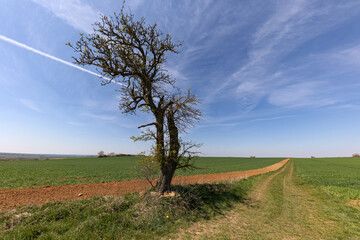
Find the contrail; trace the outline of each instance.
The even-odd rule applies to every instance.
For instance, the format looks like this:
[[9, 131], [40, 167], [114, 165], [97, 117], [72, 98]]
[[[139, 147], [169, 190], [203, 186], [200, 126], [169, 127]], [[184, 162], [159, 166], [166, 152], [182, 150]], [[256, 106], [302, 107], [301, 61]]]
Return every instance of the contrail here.
[[14, 45], [25, 49], [35, 53], [51, 59], [69, 66], [75, 68], [93, 75], [104, 79], [120, 85], [125, 86], [125, 85], [117, 81], [113, 80], [110, 79], [101, 75], [86, 69], [78, 66], [72, 63], [53, 56], [24, 44], [9, 38], [2, 35], [0, 35], [0, 40], [2, 40], [9, 43]]

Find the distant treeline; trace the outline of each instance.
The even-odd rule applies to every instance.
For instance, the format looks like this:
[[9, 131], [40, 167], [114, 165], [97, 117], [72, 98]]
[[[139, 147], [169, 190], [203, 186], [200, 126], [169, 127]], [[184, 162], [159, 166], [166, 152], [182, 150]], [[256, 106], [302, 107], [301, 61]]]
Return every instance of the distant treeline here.
[[94, 155], [90, 156], [91, 155], [70, 155], [50, 154], [32, 154], [14, 153], [0, 153], [0, 161], [26, 161], [45, 160], [56, 159], [67, 158], [86, 157], [94, 157]]
[[18, 157], [6, 158], [2, 156], [0, 157], [0, 161], [26, 161], [24, 160], [28, 161], [39, 160], [39, 158], [34, 158], [22, 157]]
[[117, 157], [130, 156], [136, 156], [132, 154], [128, 154], [118, 153], [120, 154], [110, 153], [106, 154], [102, 152], [99, 152], [98, 155], [99, 158], [113, 157]]

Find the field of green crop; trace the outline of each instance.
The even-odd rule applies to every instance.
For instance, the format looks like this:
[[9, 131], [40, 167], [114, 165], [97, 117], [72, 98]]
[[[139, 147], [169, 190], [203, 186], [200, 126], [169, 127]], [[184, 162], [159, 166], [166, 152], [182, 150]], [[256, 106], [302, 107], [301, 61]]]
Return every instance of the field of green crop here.
[[46, 160], [50, 159], [67, 158], [87, 157], [93, 157], [91, 156], [70, 155], [66, 155], [48, 154], [31, 154], [11, 153], [0, 153], [0, 161], [10, 161], [29, 160]]
[[[115, 197], [96, 197], [91, 199], [49, 203], [39, 206], [22, 206], [13, 211], [0, 211], [0, 231], [4, 239], [166, 239], [192, 239], [196, 236], [207, 239], [359, 239], [360, 212], [356, 207], [348, 205], [346, 200], [359, 198], [360, 182], [359, 176], [360, 158], [319, 158], [315, 159], [295, 159], [279, 170], [233, 183], [201, 184], [178, 186], [176, 190], [180, 194], [173, 198], [158, 198], [149, 191], [140, 197], [138, 193]], [[41, 185], [45, 174], [51, 184], [61, 183], [63, 177], [68, 175], [70, 184], [91, 180], [97, 181], [104, 179], [120, 178], [126, 176], [130, 179], [136, 176], [134, 166], [138, 160], [134, 157], [120, 157], [118, 158], [93, 158], [38, 161], [0, 162], [1, 174], [0, 181], [8, 184], [6, 177], [14, 179], [23, 175], [23, 181], [32, 176], [34, 183]], [[196, 165], [202, 168], [191, 172], [194, 174], [251, 169], [263, 167], [284, 159], [208, 158], [199, 158]], [[84, 180], [82, 176], [90, 176]], [[7, 172], [13, 173], [6, 176]], [[324, 191], [332, 195], [327, 195]]]
[[[138, 158], [131, 156], [124, 157], [98, 158], [82, 158], [62, 159], [31, 161], [0, 162], [0, 188], [15, 188], [36, 187], [50, 185], [59, 185], [72, 184], [115, 181], [127, 180], [140, 178], [135, 168]], [[261, 168], [283, 160], [285, 158], [258, 158], [254, 159], [246, 158], [231, 158], [201, 157], [196, 160], [196, 165], [200, 168], [192, 171], [178, 171], [176, 175], [189, 175], [215, 173], [246, 170]]]
[[301, 159], [294, 159], [296, 173], [306, 182], [304, 183], [314, 186], [331, 195], [343, 199], [360, 199], [360, 158], [353, 157], [351, 158], [323, 158]]

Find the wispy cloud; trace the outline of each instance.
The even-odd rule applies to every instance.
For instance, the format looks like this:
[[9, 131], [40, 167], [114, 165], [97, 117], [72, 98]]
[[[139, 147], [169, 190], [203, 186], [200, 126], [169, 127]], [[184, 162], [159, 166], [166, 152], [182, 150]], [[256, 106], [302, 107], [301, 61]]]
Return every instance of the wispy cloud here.
[[109, 115], [97, 114], [89, 113], [85, 113], [82, 115], [87, 116], [95, 119], [107, 121], [112, 121], [116, 120], [116, 117], [114, 116]]
[[[40, 55], [53, 60], [61, 63], [71, 67], [82, 71], [98, 77], [106, 80], [110, 80], [109, 78], [104, 77], [101, 75], [86, 69], [78, 66], [72, 63], [56, 57], [41, 51], [37, 49], [31, 47], [25, 44], [19, 42], [13, 39], [0, 35], [0, 40], [7, 42], [18, 47], [22, 48]], [[124, 86], [124, 85], [116, 81], [112, 80], [111, 81], [114, 83]]]
[[360, 103], [359, 105], [349, 104], [345, 104], [343, 105], [339, 105], [334, 107], [334, 108], [343, 109], [358, 110], [360, 110]]
[[118, 116], [100, 113], [89, 112], [85, 112], [80, 115], [97, 120], [108, 122], [111, 122], [111, 124], [115, 124], [120, 127], [130, 129], [135, 129], [139, 126], [144, 124], [144, 119], [143, 117], [139, 123], [139, 119], [134, 118], [130, 119], [126, 118], [122, 118], [121, 116]]
[[210, 123], [206, 124], [207, 123], [203, 124], [199, 124], [201, 125], [194, 127], [197, 128], [201, 128], [216, 127], [233, 127], [239, 125], [238, 123]]
[[[325, 5], [321, 1], [301, 0], [278, 0], [265, 2], [254, 0], [246, 3], [209, 1], [185, 2], [178, 6], [172, 2], [150, 1], [148, 12], [157, 12], [157, 18], [162, 28], [166, 26], [175, 39], [184, 40], [184, 44], [179, 55], [169, 57], [169, 72], [181, 82], [181, 87], [189, 87], [195, 90], [202, 100], [204, 111], [208, 118], [204, 120], [209, 124], [232, 124], [237, 120], [251, 119], [274, 115], [262, 109], [269, 108], [281, 115], [287, 114], [290, 108], [313, 107], [325, 107], [346, 102], [338, 98], [339, 86], [329, 86], [327, 76], [329, 72], [325, 67], [316, 69], [308, 63], [309, 57], [314, 54], [312, 42], [339, 27], [352, 17], [358, 15], [360, 3], [355, 1], [351, 3], [329, 0]], [[354, 48], [342, 52], [342, 57], [352, 58], [355, 65], [358, 58], [358, 49]], [[222, 104], [226, 104], [223, 109], [229, 109], [227, 104], [232, 105], [231, 112], [221, 109]], [[325, 52], [332, 51], [331, 46], [327, 49], [319, 47], [315, 50], [321, 49]], [[321, 64], [326, 65], [329, 61], [323, 58]], [[336, 73], [340, 74], [343, 69], [337, 69]]]
[[273, 90], [269, 97], [269, 102], [274, 105], [278, 106], [291, 107], [298, 107], [309, 106], [316, 107], [330, 105], [335, 102], [330, 98], [324, 98], [322, 94], [319, 97], [319, 93], [324, 89], [324, 83], [316, 82], [306, 82], [304, 83], [300, 83], [291, 85], [275, 90]]
[[256, 118], [252, 119], [247, 118], [247, 119], [239, 117], [230, 119], [223, 118], [219, 118], [215, 120], [211, 120], [204, 122], [206, 123], [201, 124], [198, 126], [199, 128], [210, 127], [232, 127], [248, 123], [252, 122], [263, 121], [273, 121], [277, 120], [282, 119], [293, 117], [292, 115], [283, 115], [279, 116], [270, 117], [260, 118]]
[[[258, 26], [257, 30], [253, 33], [250, 47], [247, 52], [247, 61], [243, 64], [219, 85], [217, 89], [208, 96], [209, 101], [214, 101], [225, 92], [227, 92], [226, 96], [232, 95], [243, 105], [242, 108], [249, 112], [256, 107], [264, 98], [269, 98], [269, 103], [279, 106], [308, 106], [316, 99], [318, 105], [327, 105], [335, 102], [329, 98], [323, 98], [316, 94], [320, 94], [322, 90], [314, 81], [303, 84], [299, 83], [300, 79], [305, 82], [308, 80], [299, 78], [293, 75], [293, 69], [290, 67], [292, 63], [287, 63], [283, 61], [290, 53], [307, 41], [316, 37], [348, 19], [352, 14], [345, 14], [353, 5], [344, 5], [332, 3], [327, 5], [321, 5], [314, 1], [300, 0], [295, 0], [291, 1], [276, 1], [275, 9], [263, 23]], [[343, 54], [353, 54], [352, 59], [359, 58], [357, 49], [353, 49]]]
[[299, 0], [301, 1], [294, 1], [278, 2], [275, 13], [260, 26], [253, 36], [252, 45], [248, 53], [249, 59], [239, 70], [232, 74], [231, 78], [224, 84], [223, 88], [234, 82], [239, 82], [239, 88], [243, 83], [244, 79], [250, 79], [253, 84], [264, 86], [272, 83], [274, 79], [274, 72], [271, 68], [281, 60], [281, 57], [292, 50], [303, 42], [320, 33], [314, 27], [308, 24], [310, 20], [316, 17], [320, 14], [325, 14], [326, 11], [313, 10], [307, 1]]
[[352, 46], [348, 48], [344, 49], [337, 53], [333, 53], [331, 57], [334, 60], [338, 63], [344, 65], [349, 65], [354, 66], [354, 65], [358, 67], [360, 66], [360, 44], [358, 45]]
[[85, 124], [80, 122], [76, 122], [71, 121], [67, 122], [67, 124], [75, 126], [85, 126]]
[[39, 113], [44, 113], [34, 101], [27, 99], [19, 99], [19, 102], [29, 109], [35, 111]]
[[43, 0], [31, 0], [35, 3], [40, 5], [50, 11], [56, 16], [64, 21], [73, 27], [84, 32], [89, 33], [92, 31], [92, 25], [99, 17], [101, 13], [93, 8], [85, 2], [78, 0], [59, 0], [55, 1]]
[[271, 121], [281, 119], [293, 117], [294, 116], [288, 115], [284, 115], [286, 116], [279, 116], [267, 118], [258, 118], [251, 121]]

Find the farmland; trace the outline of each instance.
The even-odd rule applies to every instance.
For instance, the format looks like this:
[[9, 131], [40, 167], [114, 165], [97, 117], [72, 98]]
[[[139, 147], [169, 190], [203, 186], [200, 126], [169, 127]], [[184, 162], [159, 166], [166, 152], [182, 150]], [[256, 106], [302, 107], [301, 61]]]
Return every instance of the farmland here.
[[[50, 185], [59, 185], [74, 184], [118, 181], [135, 179], [140, 177], [135, 169], [138, 158], [133, 156], [121, 156], [123, 157], [100, 158], [81, 158], [61, 159], [30, 161], [0, 162], [0, 188], [15, 188], [36, 187]], [[247, 170], [261, 168], [278, 162], [285, 158], [222, 158], [202, 157], [195, 160], [197, 165], [200, 168], [193, 171], [180, 171], [176, 173], [179, 175], [192, 175]]]
[[294, 159], [296, 172], [302, 178], [305, 183], [318, 188], [323, 191], [336, 198], [340, 198], [345, 200], [356, 199], [360, 199], [360, 158], [314, 158], [312, 159]]
[[[358, 207], [347, 204], [347, 195], [338, 195], [340, 188], [348, 188], [347, 182], [352, 186], [355, 192], [359, 190], [358, 183], [359, 170], [355, 167], [360, 165], [360, 158], [324, 158], [320, 159], [295, 159], [284, 166], [281, 170], [252, 178], [254, 184], [248, 198], [249, 202], [234, 204], [230, 211], [224, 216], [219, 216], [215, 218], [189, 227], [171, 235], [170, 239], [331, 239], [360, 239], [360, 212]], [[327, 187], [336, 185], [336, 190], [329, 191]], [[340, 183], [335, 182], [339, 176]], [[330, 176], [328, 181], [326, 176]], [[312, 177], [316, 181], [311, 181]]]
[[[93, 239], [205, 239], [360, 239], [360, 209], [348, 204], [348, 200], [358, 199], [359, 187], [359, 173], [360, 158], [318, 158], [316, 159], [294, 159], [279, 170], [230, 184], [199, 184], [177, 188], [182, 197], [157, 200], [150, 195], [129, 194], [122, 197], [96, 197], [91, 199], [50, 203], [40, 206], [19, 207], [16, 211], [5, 211], [0, 213], [0, 223], [3, 227], [2, 232], [5, 239], [45, 238], [66, 239], [72, 238]], [[191, 173], [204, 173], [240, 169], [236, 163], [241, 164], [243, 169], [267, 165], [276, 159], [206, 158], [199, 158], [196, 163], [203, 168]], [[79, 170], [84, 166], [99, 167], [95, 162], [100, 161], [108, 161], [116, 166], [116, 161], [128, 161], [128, 170], [133, 169], [136, 159], [129, 157], [124, 158], [93, 159], [93, 163], [86, 165], [80, 158], [77, 166], [75, 159], [69, 159], [70, 166]], [[37, 161], [43, 164], [52, 161]], [[57, 163], [63, 163], [69, 160], [62, 160]], [[83, 159], [86, 163], [92, 159]], [[91, 172], [90, 168], [83, 173]]]
[[11, 153], [0, 153], [0, 161], [11, 161], [36, 160], [45, 160], [52, 159], [67, 158], [71, 158], [80, 157], [77, 155], [66, 155], [46, 154], [31, 154]]

